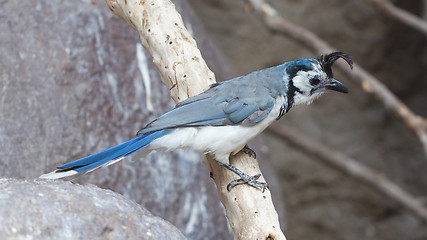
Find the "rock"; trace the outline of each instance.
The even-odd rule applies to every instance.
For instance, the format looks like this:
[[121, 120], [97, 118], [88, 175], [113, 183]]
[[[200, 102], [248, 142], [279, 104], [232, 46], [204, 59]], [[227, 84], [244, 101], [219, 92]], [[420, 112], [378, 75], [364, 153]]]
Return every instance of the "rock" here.
[[1, 220], [0, 231], [1, 239], [151, 239], [186, 239], [178, 229], [168, 222], [154, 216], [135, 202], [112, 191], [101, 189], [93, 185], [80, 185], [62, 181], [28, 180], [0, 179], [0, 216]]
[[[169, 97], [169, 91], [161, 83], [156, 69], [151, 63], [151, 57], [138, 47], [139, 39], [137, 32], [130, 28], [124, 21], [113, 15], [102, 1], [89, 1], [40, 0], [26, 2], [0, 1], [0, 43], [2, 47], [0, 55], [0, 145], [2, 149], [0, 157], [0, 176], [11, 178], [33, 178], [50, 171], [59, 165], [111, 147], [134, 137], [137, 131], [155, 118], [175, 106]], [[140, 204], [154, 214], [171, 222], [191, 239], [227, 239], [231, 237], [223, 209], [218, 199], [214, 183], [210, 180], [207, 168], [202, 164], [200, 154], [192, 151], [177, 151], [170, 153], [154, 153], [145, 158], [135, 155], [119, 163], [79, 179], [80, 183], [89, 183], [118, 192]], [[219, 79], [231, 78], [232, 72], [228, 64], [220, 55], [200, 26], [185, 1], [174, 1], [186, 24], [191, 28], [208, 63]], [[150, 82], [151, 86], [145, 85], [142, 72], [146, 73], [145, 82]], [[153, 108], [148, 108], [147, 99], [151, 100]], [[137, 50], [146, 58], [137, 58]], [[152, 96], [147, 97], [147, 88], [151, 89]]]

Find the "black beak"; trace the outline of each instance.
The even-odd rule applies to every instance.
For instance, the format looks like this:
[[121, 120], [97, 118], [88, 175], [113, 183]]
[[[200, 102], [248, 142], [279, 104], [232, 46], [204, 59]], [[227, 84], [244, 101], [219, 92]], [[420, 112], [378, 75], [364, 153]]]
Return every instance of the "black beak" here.
[[326, 89], [332, 90], [344, 93], [348, 93], [349, 91], [345, 85], [338, 81], [332, 78], [333, 79], [329, 79], [329, 81], [325, 86]]

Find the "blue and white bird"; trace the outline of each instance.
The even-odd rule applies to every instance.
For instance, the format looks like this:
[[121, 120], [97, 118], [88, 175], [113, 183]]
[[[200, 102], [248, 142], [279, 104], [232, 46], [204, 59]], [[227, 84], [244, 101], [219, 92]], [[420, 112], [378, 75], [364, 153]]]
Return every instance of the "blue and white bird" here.
[[257, 181], [260, 174], [249, 176], [233, 166], [229, 162], [229, 157], [244, 149], [250, 151], [246, 146], [247, 142], [267, 128], [270, 124], [279, 119], [294, 106], [300, 104], [309, 104], [324, 93], [327, 89], [347, 93], [347, 88], [341, 83], [333, 78], [332, 67], [333, 63], [340, 58], [346, 61], [352, 69], [353, 64], [351, 56], [341, 52], [333, 52], [333, 53], [320, 56], [316, 59], [303, 58], [277, 66], [255, 72], [223, 82], [212, 84], [209, 89], [202, 93], [180, 102], [176, 107], [150, 123], [137, 133], [137, 137], [121, 144], [103, 151], [57, 167], [56, 171], [40, 176], [48, 179], [73, 178], [84, 173], [89, 173], [100, 167], [107, 166], [117, 162], [143, 148], [147, 152], [154, 150], [160, 150], [169, 151], [181, 148], [192, 148], [203, 153], [211, 153], [220, 165], [225, 167], [238, 175], [240, 179], [232, 182], [227, 186], [228, 190], [237, 184], [246, 183], [256, 188], [265, 189], [266, 183]]

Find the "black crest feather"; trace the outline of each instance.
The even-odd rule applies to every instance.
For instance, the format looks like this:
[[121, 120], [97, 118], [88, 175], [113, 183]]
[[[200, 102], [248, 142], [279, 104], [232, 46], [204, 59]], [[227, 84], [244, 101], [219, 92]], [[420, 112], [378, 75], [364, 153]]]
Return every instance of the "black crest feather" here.
[[353, 63], [351, 55], [341, 52], [333, 52], [333, 53], [322, 55], [319, 56], [317, 60], [319, 61], [324, 72], [327, 74], [328, 78], [333, 78], [332, 66], [334, 62], [340, 58], [341, 58], [347, 62], [351, 68], [352, 70], [353, 68]]

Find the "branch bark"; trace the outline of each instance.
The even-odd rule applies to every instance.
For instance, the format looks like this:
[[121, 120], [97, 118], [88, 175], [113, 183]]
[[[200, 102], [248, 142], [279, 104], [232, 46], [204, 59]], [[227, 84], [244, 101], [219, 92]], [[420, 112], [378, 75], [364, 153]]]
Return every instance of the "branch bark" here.
[[413, 14], [409, 12], [399, 8], [393, 5], [390, 1], [386, 0], [366, 0], [364, 1], [371, 5], [375, 8], [380, 12], [383, 13], [389, 17], [394, 19], [413, 28], [414, 29], [426, 35], [427, 35], [427, 22]]
[[[387, 110], [388, 110], [402, 119], [405, 123], [417, 136], [422, 145], [424, 152], [427, 158], [427, 120], [424, 118], [416, 114], [410, 109], [388, 89], [385, 85], [355, 62], [353, 71], [350, 70], [347, 65], [341, 62], [336, 62], [338, 68], [352, 80], [361, 84], [364, 91], [373, 95], [384, 104]], [[278, 14], [278, 12], [263, 0], [248, 0], [256, 11], [257, 11], [268, 28], [272, 30], [283, 34], [300, 43], [312, 51], [318, 54], [328, 52], [338, 51], [313, 33], [305, 29], [290, 22]]]
[[424, 203], [407, 192], [386, 178], [379, 175], [360, 163], [338, 152], [332, 150], [310, 139], [287, 128], [280, 127], [277, 125], [273, 125], [269, 127], [270, 132], [294, 146], [315, 157], [325, 163], [361, 182], [371, 188], [392, 199], [427, 223], [427, 210], [424, 206]]
[[[197, 94], [208, 88], [209, 84], [215, 83], [214, 74], [209, 70], [198, 49], [195, 41], [186, 29], [180, 16], [173, 3], [168, 0], [104, 0], [112, 12], [124, 20], [139, 33], [142, 44], [148, 52], [152, 55], [154, 63], [158, 69], [163, 83], [170, 88], [171, 96], [176, 103]], [[235, 186], [231, 192], [227, 192], [226, 187], [229, 182], [238, 177], [218, 164], [211, 156], [204, 156], [216, 184], [220, 199], [226, 210], [226, 214], [235, 239], [286, 239], [281, 231], [277, 213], [274, 208], [269, 190], [262, 192], [246, 185]], [[240, 153], [230, 158], [230, 163], [249, 174], [261, 172], [256, 160], [249, 158], [246, 154]], [[261, 175], [260, 181], [265, 181]]]

